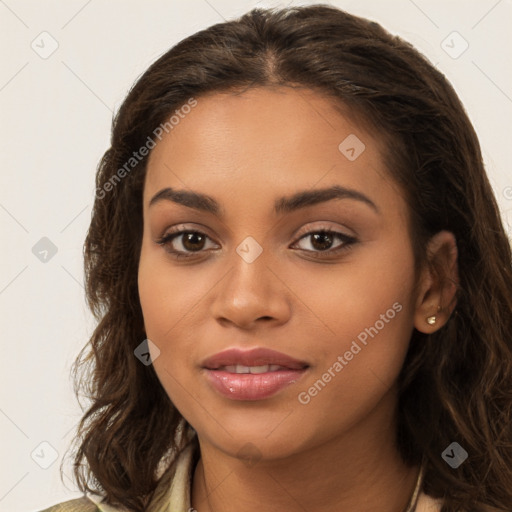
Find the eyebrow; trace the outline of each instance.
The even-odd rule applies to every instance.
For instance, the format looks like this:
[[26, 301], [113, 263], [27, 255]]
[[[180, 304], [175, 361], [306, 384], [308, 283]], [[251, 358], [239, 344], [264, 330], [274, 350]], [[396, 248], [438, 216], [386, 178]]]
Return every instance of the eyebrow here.
[[[292, 212], [306, 207], [336, 199], [352, 199], [363, 203], [369, 206], [376, 212], [380, 211], [374, 202], [365, 195], [355, 190], [336, 185], [326, 188], [300, 191], [291, 195], [277, 199], [274, 204], [274, 213], [278, 215]], [[224, 215], [223, 210], [218, 202], [212, 197], [205, 194], [187, 190], [176, 190], [168, 187], [161, 190], [153, 196], [149, 203], [150, 207], [162, 201], [167, 200], [191, 208], [209, 213], [219, 217]]]

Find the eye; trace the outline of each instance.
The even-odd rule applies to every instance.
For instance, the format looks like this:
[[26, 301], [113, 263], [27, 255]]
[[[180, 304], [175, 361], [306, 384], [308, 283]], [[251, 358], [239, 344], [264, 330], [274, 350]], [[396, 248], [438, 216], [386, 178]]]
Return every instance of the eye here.
[[[208, 235], [198, 230], [184, 229], [179, 230], [179, 226], [175, 231], [169, 232], [155, 242], [164, 247], [166, 251], [176, 258], [191, 258], [213, 247], [207, 247], [208, 240], [212, 243], [214, 248], [216, 247]], [[347, 235], [329, 228], [321, 228], [307, 232], [302, 235], [292, 248], [309, 239], [309, 244], [311, 248], [303, 247], [298, 248], [310, 253], [321, 255], [324, 253], [327, 255], [335, 255], [342, 251], [347, 250], [358, 240], [355, 237]], [[336, 238], [340, 242], [333, 248]]]
[[169, 233], [160, 238], [157, 242], [160, 245], [164, 246], [165, 250], [177, 258], [185, 258], [194, 256], [194, 253], [204, 252], [206, 241], [211, 239], [204, 233], [196, 230], [182, 230]]
[[[346, 250], [355, 243], [358, 242], [356, 238], [328, 228], [322, 228], [312, 231], [310, 231], [303, 235], [295, 245], [304, 240], [309, 240], [308, 244], [312, 249], [301, 247], [299, 248], [308, 252], [319, 253], [328, 253], [329, 255], [336, 254], [344, 250]], [[340, 242], [334, 249], [332, 248], [337, 238]]]

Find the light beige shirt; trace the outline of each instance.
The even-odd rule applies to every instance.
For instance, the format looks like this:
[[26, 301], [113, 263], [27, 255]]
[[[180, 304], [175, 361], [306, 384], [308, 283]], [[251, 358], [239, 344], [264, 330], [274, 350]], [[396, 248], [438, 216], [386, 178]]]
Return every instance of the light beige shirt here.
[[[197, 512], [191, 506], [191, 483], [192, 479], [194, 446], [190, 444], [180, 455], [176, 461], [176, 471], [170, 488], [164, 499], [165, 505], [156, 508], [150, 505], [147, 509], [151, 512]], [[113, 507], [102, 503], [95, 497], [90, 496], [87, 503], [83, 498], [62, 503], [40, 512], [93, 512], [98, 510], [102, 512], [127, 512], [123, 509]], [[441, 500], [435, 500], [423, 493], [420, 493], [415, 512], [440, 512], [441, 508]]]

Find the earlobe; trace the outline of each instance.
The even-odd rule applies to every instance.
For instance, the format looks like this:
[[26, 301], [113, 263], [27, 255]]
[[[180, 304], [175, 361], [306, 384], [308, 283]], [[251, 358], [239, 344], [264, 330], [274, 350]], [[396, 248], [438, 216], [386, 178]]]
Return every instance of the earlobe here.
[[451, 232], [441, 231], [432, 237], [428, 244], [426, 262], [421, 274], [418, 289], [414, 321], [415, 328], [421, 332], [428, 334], [435, 332], [446, 324], [456, 305], [456, 294], [459, 282], [457, 258], [458, 254], [455, 236]]

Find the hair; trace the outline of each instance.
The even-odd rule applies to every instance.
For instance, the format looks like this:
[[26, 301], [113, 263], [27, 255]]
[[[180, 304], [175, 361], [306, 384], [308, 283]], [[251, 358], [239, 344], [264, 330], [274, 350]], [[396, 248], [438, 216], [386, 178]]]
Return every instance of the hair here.
[[[112, 121], [111, 144], [98, 165], [96, 180], [97, 193], [84, 248], [84, 262], [87, 302], [98, 323], [87, 345], [83, 348], [73, 366], [76, 396], [86, 396], [90, 402], [78, 427], [73, 473], [81, 490], [103, 495], [106, 503], [142, 512], [154, 497], [158, 483], [172, 477], [172, 461], [191, 442], [178, 433], [193, 430], [169, 399], [153, 368], [139, 363], [133, 351], [146, 338], [137, 281], [143, 227], [142, 196], [148, 155], [112, 182], [163, 122], [190, 100], [212, 93], [233, 94], [257, 87], [291, 87], [316, 91], [372, 130], [383, 143], [382, 156], [390, 175], [406, 198], [410, 213], [410, 229], [417, 265], [425, 263], [428, 240], [441, 229], [452, 232], [457, 239], [459, 277], [456, 309], [445, 326], [429, 336], [414, 329], [399, 380], [397, 447], [406, 464], [426, 463], [424, 492], [444, 500], [442, 512], [509, 510], [512, 503], [512, 281], [511, 249], [483, 163], [479, 142], [466, 112], [448, 80], [408, 43], [384, 30], [380, 25], [327, 5], [253, 10], [235, 20], [219, 23], [185, 38], [156, 60], [135, 83]], [[469, 453], [469, 458], [455, 470], [445, 463], [440, 454], [455, 440]]]

